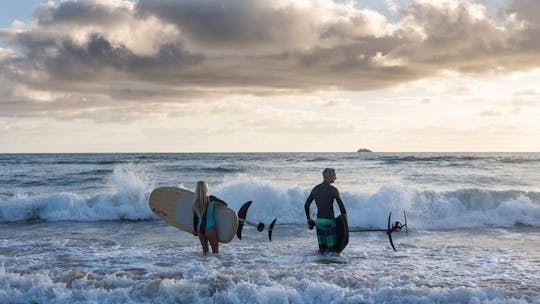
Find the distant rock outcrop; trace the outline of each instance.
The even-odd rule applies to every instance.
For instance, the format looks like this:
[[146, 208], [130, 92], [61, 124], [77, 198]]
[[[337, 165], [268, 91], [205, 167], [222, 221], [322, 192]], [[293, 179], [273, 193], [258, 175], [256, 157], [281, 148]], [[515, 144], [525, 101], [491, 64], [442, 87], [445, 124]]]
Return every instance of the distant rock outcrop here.
[[357, 150], [357, 152], [374, 152], [370, 150], [365, 148], [360, 148], [362, 149]]

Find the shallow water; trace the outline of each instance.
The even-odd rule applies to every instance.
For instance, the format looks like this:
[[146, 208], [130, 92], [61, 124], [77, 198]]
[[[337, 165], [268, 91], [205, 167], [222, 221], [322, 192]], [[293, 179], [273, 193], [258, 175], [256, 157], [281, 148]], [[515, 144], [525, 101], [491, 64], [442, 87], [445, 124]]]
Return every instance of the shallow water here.
[[220, 255], [201, 255], [199, 242], [188, 234], [156, 221], [110, 221], [101, 223], [73, 222], [43, 222], [4, 224], [0, 225], [1, 287], [0, 299], [4, 303], [28, 302], [57, 303], [67, 302], [134, 303], [142, 302], [199, 303], [376, 303], [381, 302], [404, 303], [469, 303], [473, 302], [516, 303], [540, 303], [540, 228], [511, 228], [410, 231], [408, 235], [396, 233], [394, 237], [398, 252], [392, 251], [384, 233], [352, 233], [349, 245], [340, 257], [316, 254], [316, 239], [313, 231], [294, 225], [276, 226], [272, 242], [267, 241], [267, 234], [247, 226], [242, 240], [235, 239], [230, 244], [222, 244]]
[[[286, 153], [282, 154], [146, 154], [0, 155], [0, 303], [540, 303], [540, 162], [540, 154], [355, 154]], [[220, 246], [220, 255], [202, 255], [197, 239], [158, 220], [148, 208], [148, 194], [157, 186], [179, 186], [192, 189], [196, 180], [209, 180], [212, 193], [225, 200], [236, 210], [247, 200], [254, 202], [248, 213], [248, 220], [267, 224], [278, 218], [271, 243], [266, 234], [246, 225], [242, 239]], [[351, 227], [384, 228], [390, 211], [394, 220], [404, 221], [402, 210], [407, 210], [409, 233], [397, 232], [393, 234], [397, 252], [393, 251], [384, 232], [351, 233], [349, 245], [340, 257], [318, 255], [315, 231], [306, 229], [303, 204], [312, 186], [320, 181], [320, 171], [325, 167], [335, 167], [338, 174], [336, 185], [341, 191]]]

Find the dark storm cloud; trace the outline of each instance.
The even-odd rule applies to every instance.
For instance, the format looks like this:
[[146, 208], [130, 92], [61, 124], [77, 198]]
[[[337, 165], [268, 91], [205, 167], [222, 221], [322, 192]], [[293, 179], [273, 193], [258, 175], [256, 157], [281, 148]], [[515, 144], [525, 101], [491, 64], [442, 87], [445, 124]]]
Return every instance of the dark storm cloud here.
[[51, 6], [46, 4], [42, 4], [35, 7], [34, 12], [35, 18], [40, 25], [45, 26], [49, 26], [55, 24], [70, 24], [75, 23], [79, 25], [89, 25], [98, 24], [103, 25], [105, 24], [110, 25], [128, 21], [131, 17], [132, 12], [128, 5], [107, 6], [100, 2], [86, 1], [71, 1], [67, 2], [63, 2], [58, 6]]
[[[0, 101], [1, 115], [31, 115], [47, 108], [55, 113], [67, 112], [118, 103], [137, 105], [164, 102], [195, 102], [229, 94], [293, 94], [327, 89], [368, 90], [379, 89], [435, 75], [444, 70], [477, 73], [526, 70], [540, 67], [540, 25], [540, 11], [535, 0], [514, 0], [505, 11], [506, 21], [499, 27], [480, 5], [464, 0], [433, 2], [421, 1], [398, 12], [398, 20], [392, 23], [378, 13], [324, 0], [307, 2], [301, 5], [292, 1], [214, 0], [141, 0], [136, 3], [117, 0], [84, 0], [37, 6], [34, 15], [35, 21], [24, 28], [0, 29], [0, 41], [14, 51], [9, 55], [4, 50], [0, 59], [0, 84], [4, 98]], [[68, 101], [84, 97], [86, 102]], [[52, 93], [43, 97], [43, 90]]]
[[115, 44], [99, 34], [93, 33], [88, 39], [86, 45], [80, 46], [69, 40], [62, 41], [60, 45], [56, 47], [56, 54], [52, 56], [44, 56], [43, 65], [52, 75], [61, 79], [74, 78], [81, 80], [86, 80], [104, 77], [116, 77], [118, 73], [122, 74], [128, 79], [147, 78], [163, 72], [160, 78], [171, 74], [169, 69], [173, 68], [178, 74], [186, 67], [199, 63], [202, 59], [202, 55], [192, 55], [185, 51], [181, 45], [175, 44], [169, 44], [161, 45], [156, 56], [143, 56], [137, 55], [121, 44]]
[[275, 49], [274, 44], [283, 45], [301, 43], [304, 38], [299, 35], [309, 24], [309, 19], [306, 23], [301, 13], [311, 14], [307, 11], [302, 11], [294, 8], [292, 4], [277, 8], [271, 1], [231, 0], [226, 1], [206, 0], [189, 0], [181, 1], [159, 0], [141, 0], [137, 4], [135, 9], [141, 17], [154, 16], [176, 25], [191, 43], [204, 47], [215, 47], [219, 49], [228, 48], [242, 50], [246, 48], [266, 48]]

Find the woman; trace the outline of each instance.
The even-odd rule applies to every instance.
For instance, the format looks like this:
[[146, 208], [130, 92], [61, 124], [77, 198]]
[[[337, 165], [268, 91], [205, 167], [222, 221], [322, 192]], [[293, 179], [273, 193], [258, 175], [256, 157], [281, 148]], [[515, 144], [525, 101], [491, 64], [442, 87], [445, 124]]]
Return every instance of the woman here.
[[215, 203], [222, 203], [226, 205], [226, 203], [219, 199], [213, 196], [209, 196], [208, 186], [205, 181], [198, 181], [196, 185], [193, 207], [194, 212], [193, 233], [196, 237], [198, 234], [204, 254], [208, 253], [208, 242], [210, 242], [213, 254], [217, 254], [219, 249], [219, 244], [216, 224], [214, 218], [214, 209]]

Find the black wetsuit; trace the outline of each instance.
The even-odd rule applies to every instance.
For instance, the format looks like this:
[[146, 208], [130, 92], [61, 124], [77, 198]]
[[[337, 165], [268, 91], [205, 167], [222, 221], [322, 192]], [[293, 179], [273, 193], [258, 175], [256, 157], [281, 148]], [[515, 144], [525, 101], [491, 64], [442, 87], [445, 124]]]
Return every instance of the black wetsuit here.
[[315, 200], [317, 207], [317, 219], [315, 223], [317, 230], [317, 237], [319, 245], [319, 252], [323, 253], [327, 251], [332, 252], [336, 252], [337, 238], [336, 222], [334, 214], [333, 205], [334, 199], [337, 201], [341, 214], [346, 214], [346, 210], [340, 197], [339, 192], [336, 187], [327, 182], [324, 182], [314, 187], [306, 201], [305, 206], [305, 211], [307, 219], [310, 220], [309, 209], [312, 201]]
[[327, 182], [323, 182], [313, 188], [310, 194], [305, 203], [305, 211], [307, 219], [310, 219], [309, 210], [310, 206], [313, 200], [315, 200], [317, 207], [317, 218], [331, 219], [335, 219], [333, 205], [334, 199], [337, 201], [341, 214], [346, 214], [346, 211], [340, 196], [338, 189]]

